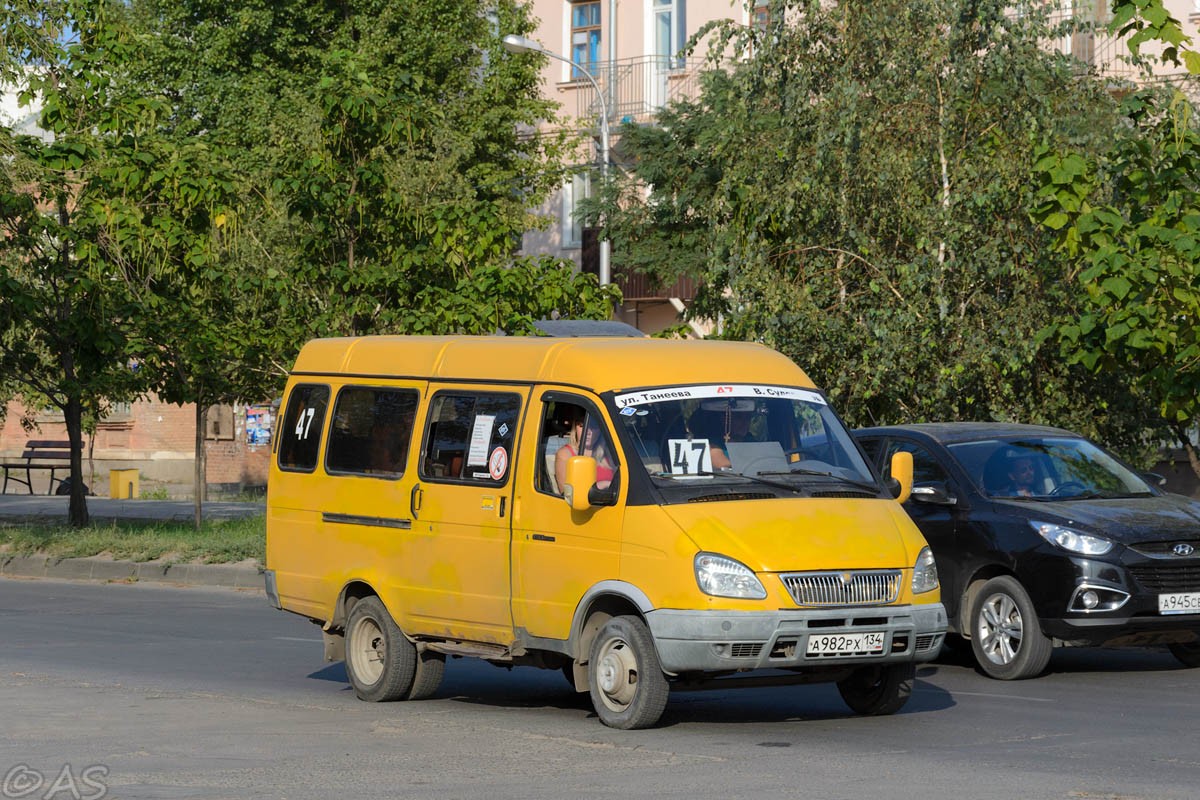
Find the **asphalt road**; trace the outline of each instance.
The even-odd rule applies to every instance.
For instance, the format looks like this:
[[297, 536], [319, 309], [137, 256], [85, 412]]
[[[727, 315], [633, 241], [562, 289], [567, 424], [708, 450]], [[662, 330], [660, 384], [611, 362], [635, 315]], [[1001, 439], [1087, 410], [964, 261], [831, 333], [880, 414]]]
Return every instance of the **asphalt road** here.
[[258, 592], [0, 579], [0, 781], [0, 798], [44, 782], [24, 797], [100, 797], [139, 798], [560, 798], [1031, 798], [1197, 798], [1200, 792], [1200, 670], [1183, 670], [1165, 651], [1058, 650], [1045, 677], [1013, 684], [986, 680], [963, 662], [943, 661], [922, 668], [914, 695], [901, 714], [883, 718], [856, 718], [829, 686], [674, 694], [660, 728], [629, 733], [604, 728], [558, 673], [524, 668], [507, 671], [470, 659], [451, 660], [441, 692], [430, 701], [376, 705], [359, 702], [347, 686], [343, 666], [323, 663], [319, 629], [300, 618], [270, 609]]

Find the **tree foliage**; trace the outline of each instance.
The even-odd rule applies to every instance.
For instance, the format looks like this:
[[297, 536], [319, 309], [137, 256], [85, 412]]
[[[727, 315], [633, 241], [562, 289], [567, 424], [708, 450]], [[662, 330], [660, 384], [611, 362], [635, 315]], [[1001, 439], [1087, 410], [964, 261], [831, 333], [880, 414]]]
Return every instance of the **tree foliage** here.
[[128, 92], [117, 78], [136, 55], [136, 44], [125, 22], [123, 5], [105, 0], [71, 0], [46, 7], [58, 15], [42, 27], [50, 38], [21, 72], [23, 99], [41, 98], [39, 124], [46, 136], [16, 135], [4, 127], [0, 134], [13, 154], [13, 170], [0, 188], [0, 224], [6, 244], [0, 264], [0, 371], [17, 379], [23, 394], [44, 399], [62, 410], [71, 446], [71, 524], [87, 524], [81, 469], [82, 421], [85, 415], [98, 416], [107, 401], [124, 399], [143, 389], [143, 375], [136, 369], [138, 325], [152, 309], [136, 288], [149, 288], [184, 262], [202, 259], [209, 248], [213, 221], [209, 156], [202, 146], [183, 147], [158, 135], [159, 121], [170, 109], [159, 99]]
[[722, 321], [725, 337], [763, 340], [801, 362], [855, 424], [947, 419], [1001, 419], [1061, 424], [1130, 444], [1140, 423], [1127, 393], [1093, 379], [1081, 367], [1069, 367], [1035, 336], [1070, 301], [1061, 284], [1065, 266], [1049, 249], [1052, 237], [1027, 217], [1034, 189], [1029, 179], [1041, 141], [1098, 152], [1117, 123], [1114, 104], [1101, 84], [1081, 74], [1078, 63], [1043, 48], [1053, 31], [1037, 7], [1023, 15], [1005, 14], [1011, 3], [985, 0], [882, 0], [870, 3], [776, 2], [765, 30], [721, 22], [707, 31], [711, 50], [734, 57], [706, 73], [700, 99], [665, 110], [657, 127], [624, 127], [622, 147], [635, 163], [634, 173], [591, 210], [609, 214], [617, 268], [647, 272], [664, 284], [686, 273], [704, 281], [691, 314]]
[[274, 362], [288, 365], [303, 341], [315, 335], [528, 331], [527, 321], [555, 312], [607, 316], [615, 293], [570, 273], [563, 262], [546, 258], [513, 258], [523, 232], [537, 223], [529, 211], [561, 183], [565, 139], [534, 134], [538, 122], [553, 115], [553, 105], [539, 95], [539, 57], [509, 55], [500, 48], [498, 31], [528, 33], [534, 25], [524, 4], [475, 1], [390, 3], [376, 0], [316, 4], [291, 0], [234, 7], [209, 0], [138, 0], [133, 7], [157, 42], [147, 80], [168, 80], [179, 130], [211, 130], [237, 151], [237, 166], [260, 191], [264, 213], [242, 227], [263, 245], [257, 261], [244, 268], [261, 270], [272, 290], [285, 299], [291, 318], [276, 329]]
[[1108, 25], [1110, 32], [1124, 39], [1132, 55], [1139, 56], [1142, 45], [1155, 40], [1162, 43], [1161, 61], [1177, 66], [1182, 63], [1190, 74], [1200, 74], [1200, 54], [1193, 49], [1191, 38], [1185, 35], [1181, 23], [1168, 12], [1162, 0], [1111, 0], [1112, 17]]
[[[1188, 454], [1192, 470], [1200, 477], [1200, 456], [1188, 430], [1200, 423], [1200, 185], [1195, 178], [1200, 162], [1200, 137], [1192, 104], [1182, 92], [1150, 87], [1133, 92], [1122, 101], [1122, 114], [1127, 123], [1116, 131], [1112, 147], [1094, 156], [1045, 146], [1034, 177], [1039, 188], [1034, 218], [1057, 233], [1056, 244], [1074, 266], [1069, 280], [1078, 290], [1081, 315], [1060, 320], [1045, 330], [1044, 336], [1057, 341], [1065, 358], [1094, 372], [1131, 383], [1154, 404]], [[1200, 57], [1159, 0], [1117, 0], [1111, 29], [1131, 36], [1129, 46], [1135, 56], [1143, 43], [1156, 39], [1164, 44], [1161, 60], [1177, 64], [1182, 60], [1191, 73], [1200, 73]]]

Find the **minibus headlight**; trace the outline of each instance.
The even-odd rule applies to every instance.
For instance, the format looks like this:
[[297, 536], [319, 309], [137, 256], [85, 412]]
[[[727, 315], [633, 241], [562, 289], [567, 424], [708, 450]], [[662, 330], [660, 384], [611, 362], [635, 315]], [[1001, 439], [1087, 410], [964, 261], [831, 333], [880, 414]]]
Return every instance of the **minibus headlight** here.
[[701, 591], [709, 595], [721, 597], [756, 599], [764, 599], [766, 595], [765, 588], [754, 572], [740, 562], [718, 554], [702, 552], [695, 556], [694, 566], [697, 583]]
[[1030, 525], [1046, 540], [1060, 548], [1068, 551], [1085, 555], [1101, 555], [1110, 551], [1113, 546], [1112, 542], [1103, 538], [1083, 533], [1054, 523], [1034, 521], [1030, 521]]
[[926, 546], [920, 552], [913, 567], [912, 592], [918, 594], [934, 590], [938, 587], [938, 579], [934, 557], [930, 548]]

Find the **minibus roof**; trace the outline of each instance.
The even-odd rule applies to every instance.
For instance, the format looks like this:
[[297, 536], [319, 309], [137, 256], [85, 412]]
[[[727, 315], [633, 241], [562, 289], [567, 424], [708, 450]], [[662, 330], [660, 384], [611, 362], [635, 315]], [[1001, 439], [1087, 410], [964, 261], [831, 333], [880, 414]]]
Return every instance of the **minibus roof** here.
[[595, 392], [671, 385], [721, 383], [736, 384], [767, 384], [816, 388], [810, 379], [793, 361], [773, 350], [756, 343], [640, 338], [574, 338], [479, 336], [371, 336], [312, 340], [302, 348], [293, 370], [293, 375], [327, 375], [386, 378], [561, 384], [585, 388]]

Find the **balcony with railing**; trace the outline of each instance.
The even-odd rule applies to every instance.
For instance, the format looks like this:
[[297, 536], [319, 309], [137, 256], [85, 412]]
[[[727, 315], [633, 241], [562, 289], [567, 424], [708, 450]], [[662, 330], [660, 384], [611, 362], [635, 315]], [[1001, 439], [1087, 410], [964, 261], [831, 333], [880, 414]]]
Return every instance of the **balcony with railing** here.
[[[604, 95], [610, 122], [614, 124], [625, 122], [646, 122], [652, 120], [661, 108], [673, 100], [694, 99], [699, 95], [700, 87], [698, 78], [704, 59], [687, 59], [653, 55], [647, 55], [608, 62], [599, 62], [592, 68], [592, 74]], [[598, 118], [601, 113], [601, 105], [595, 89], [590, 83], [579, 83], [576, 88], [576, 116], [585, 120]]]
[[1047, 47], [1052, 51], [1075, 57], [1083, 66], [1092, 68], [1099, 74], [1117, 77], [1135, 78], [1139, 70], [1127, 61], [1129, 52], [1124, 40], [1109, 33], [1107, 26], [1111, 16], [1107, 0], [1061, 0], [1049, 15], [1048, 22], [1060, 35], [1050, 40]]

